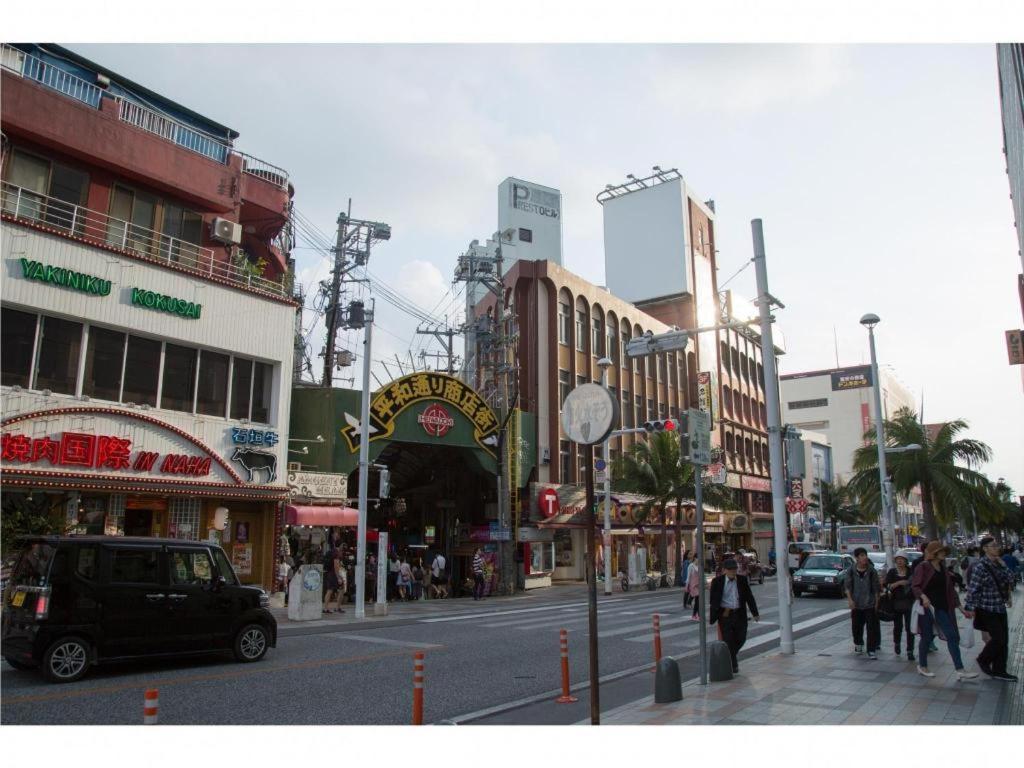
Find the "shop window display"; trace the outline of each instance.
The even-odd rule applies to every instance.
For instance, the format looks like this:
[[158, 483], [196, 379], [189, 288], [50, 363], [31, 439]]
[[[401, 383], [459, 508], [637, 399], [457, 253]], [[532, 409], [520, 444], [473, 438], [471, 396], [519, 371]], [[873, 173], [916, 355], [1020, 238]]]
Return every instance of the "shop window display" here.
[[571, 531], [566, 529], [561, 529], [554, 532], [554, 541], [553, 545], [554, 549], [555, 567], [561, 567], [570, 568], [575, 566], [575, 562], [574, 549], [572, 543]]
[[555, 558], [554, 543], [535, 543], [530, 545], [530, 573], [550, 573], [554, 568]]

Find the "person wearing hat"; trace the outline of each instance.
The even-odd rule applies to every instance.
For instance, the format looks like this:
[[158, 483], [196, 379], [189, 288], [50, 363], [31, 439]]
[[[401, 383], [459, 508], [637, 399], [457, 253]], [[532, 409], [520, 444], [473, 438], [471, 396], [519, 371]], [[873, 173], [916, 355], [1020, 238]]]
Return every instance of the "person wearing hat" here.
[[759, 621], [759, 613], [747, 577], [737, 574], [738, 565], [736, 561], [730, 558], [723, 563], [723, 573], [712, 580], [710, 591], [710, 623], [720, 622], [722, 638], [729, 648], [734, 673], [738, 672], [738, 654], [746, 640], [748, 620], [747, 610], [748, 606], [755, 621]]
[[907, 641], [907, 660], [915, 661], [913, 636], [910, 630], [910, 622], [914, 599], [911, 589], [911, 573], [908, 558], [898, 553], [895, 557], [895, 566], [887, 572], [884, 581], [884, 588], [891, 595], [894, 613], [893, 628], [894, 652], [898, 657], [901, 653], [902, 630], [906, 629]]
[[[944, 638], [960, 680], [977, 678], [977, 673], [965, 671], [961, 656], [955, 612], [960, 603], [954, 582], [944, 563], [949, 549], [939, 541], [932, 541], [926, 547], [923, 562], [914, 569], [911, 586], [914, 596], [925, 610], [919, 619], [919, 632], [920, 636], [918, 673], [926, 677], [934, 677], [935, 673], [929, 671], [927, 666], [929, 645], [936, 630]], [[960, 608], [965, 617], [973, 619], [974, 613]]]

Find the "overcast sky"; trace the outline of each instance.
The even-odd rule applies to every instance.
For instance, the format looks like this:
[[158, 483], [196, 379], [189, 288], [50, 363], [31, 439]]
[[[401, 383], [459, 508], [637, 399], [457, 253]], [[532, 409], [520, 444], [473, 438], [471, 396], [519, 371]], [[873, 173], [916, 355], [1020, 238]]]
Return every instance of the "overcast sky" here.
[[[651, 166], [677, 167], [702, 198], [716, 200], [720, 282], [751, 259], [750, 219], [763, 218], [771, 292], [787, 305], [777, 315], [789, 349], [780, 362], [781, 373], [832, 367], [837, 355], [842, 366], [867, 362], [867, 336], [857, 319], [868, 311], [883, 318], [876, 331], [879, 356], [924, 403], [926, 422], [963, 418], [996, 455], [987, 472], [1024, 492], [1024, 386], [1021, 368], [1008, 366], [1003, 331], [1023, 326], [1015, 278], [1021, 272], [1003, 157], [994, 45], [831, 46], [735, 45], [392, 46], [310, 45], [69, 45], [81, 54], [240, 132], [239, 148], [291, 172], [297, 209], [333, 240], [337, 213], [353, 198], [353, 216], [390, 222], [394, 238], [375, 249], [370, 270], [422, 308], [453, 318], [462, 308], [450, 285], [456, 257], [474, 237], [482, 240], [496, 228], [497, 184], [510, 175], [557, 188], [563, 193], [564, 266], [596, 284], [604, 283], [601, 209], [593, 196], [606, 185], [648, 172]], [[415, 321], [379, 300], [375, 360], [437, 347], [414, 336]], [[304, 285], [327, 276], [327, 262], [313, 249], [295, 251]], [[746, 269], [728, 287], [753, 297], [753, 269]], [[317, 328], [311, 347], [316, 373], [323, 337]]]

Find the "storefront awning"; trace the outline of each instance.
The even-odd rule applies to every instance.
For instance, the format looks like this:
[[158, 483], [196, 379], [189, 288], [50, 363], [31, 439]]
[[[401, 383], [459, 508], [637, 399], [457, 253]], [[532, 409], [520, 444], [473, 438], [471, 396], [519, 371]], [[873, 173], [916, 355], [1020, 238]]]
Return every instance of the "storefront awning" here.
[[288, 505], [284, 508], [286, 512], [285, 523], [289, 525], [336, 526], [356, 526], [358, 521], [358, 510], [353, 508], [329, 506], [312, 506]]

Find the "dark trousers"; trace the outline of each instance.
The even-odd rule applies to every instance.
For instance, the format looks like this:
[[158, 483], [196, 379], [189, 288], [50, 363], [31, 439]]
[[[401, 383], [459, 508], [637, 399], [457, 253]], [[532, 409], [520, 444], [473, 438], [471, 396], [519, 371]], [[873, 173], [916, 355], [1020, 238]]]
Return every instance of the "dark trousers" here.
[[978, 609], [977, 616], [983, 620], [979, 623], [989, 635], [989, 640], [977, 658], [979, 663], [990, 668], [994, 673], [1003, 674], [1007, 673], [1008, 647], [1008, 618], [1006, 613], [996, 613]]
[[880, 622], [875, 608], [856, 609], [851, 610], [853, 640], [856, 646], [864, 645], [864, 629], [867, 625], [867, 651], [872, 652], [880, 649], [881, 639]]
[[893, 639], [895, 648], [898, 654], [900, 649], [903, 631], [905, 629], [907, 636], [907, 647], [908, 659], [914, 659], [914, 643], [913, 636], [910, 630], [910, 625], [912, 606], [905, 610], [895, 610], [893, 622]]
[[398, 596], [397, 589], [397, 584], [398, 572], [394, 572], [388, 571], [388, 583], [387, 585], [388, 599], [392, 601], [396, 600]]
[[685, 594], [684, 592], [684, 608], [689, 606], [690, 603], [693, 598], [692, 597], [687, 591]]
[[483, 573], [474, 573], [474, 587], [473, 594], [474, 600], [482, 599], [484, 595], [484, 589], [485, 583]]
[[693, 606], [692, 613], [693, 616], [699, 616], [699, 596], [694, 596], [692, 599]]
[[723, 641], [727, 644], [732, 658], [733, 672], [738, 671], [738, 653], [746, 641], [748, 621], [745, 608], [731, 611], [729, 616], [719, 616], [719, 623]]

